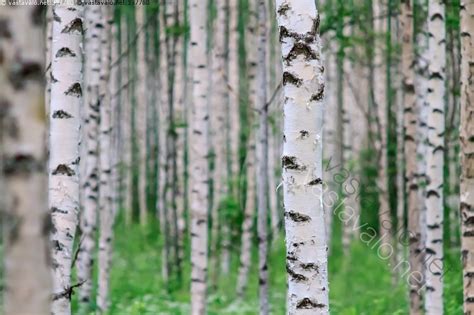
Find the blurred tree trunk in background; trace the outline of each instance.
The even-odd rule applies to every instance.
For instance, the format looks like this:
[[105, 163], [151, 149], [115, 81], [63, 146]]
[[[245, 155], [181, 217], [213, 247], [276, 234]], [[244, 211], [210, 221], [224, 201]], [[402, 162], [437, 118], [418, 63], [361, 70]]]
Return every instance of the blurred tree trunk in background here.
[[111, 118], [112, 112], [111, 104], [110, 77], [112, 36], [112, 32], [113, 16], [113, 6], [102, 6], [101, 8], [104, 24], [104, 28], [101, 34], [101, 60], [100, 83], [100, 113], [99, 158], [100, 182], [99, 205], [99, 227], [98, 250], [98, 270], [97, 307], [101, 313], [107, 311], [109, 304], [109, 289], [110, 267], [112, 259], [113, 219], [111, 179], [111, 148], [112, 122]]
[[462, 255], [463, 271], [464, 293], [464, 314], [474, 314], [474, 288], [472, 280], [474, 276], [474, 244], [473, 240], [474, 232], [473, 228], [474, 216], [474, 123], [474, 34], [474, 2], [467, 0], [461, 0], [461, 71], [460, 75], [461, 87], [461, 124], [460, 133], [461, 155], [461, 165], [462, 169], [460, 191], [460, 204], [462, 228]]
[[85, 91], [83, 117], [84, 125], [83, 130], [82, 147], [84, 147], [82, 161], [84, 173], [80, 175], [82, 185], [82, 210], [80, 216], [80, 224], [81, 238], [77, 261], [77, 274], [79, 282], [85, 282], [78, 288], [80, 307], [81, 311], [88, 309], [92, 296], [92, 290], [93, 284], [92, 277], [92, 273], [94, 262], [94, 253], [96, 249], [96, 237], [99, 190], [99, 164], [98, 160], [99, 148], [99, 129], [100, 111], [99, 92], [101, 61], [101, 35], [103, 27], [102, 13], [99, 6], [87, 6], [85, 9], [85, 23], [86, 27], [85, 38], [85, 61], [84, 66], [86, 87], [83, 92]]
[[258, 0], [257, 7], [257, 19], [258, 23], [257, 34], [257, 56], [256, 93], [256, 102], [255, 106], [258, 111], [259, 122], [258, 127], [258, 138], [256, 142], [257, 160], [256, 166], [257, 170], [257, 195], [258, 217], [257, 231], [258, 235], [259, 287], [260, 315], [269, 315], [268, 280], [268, 235], [267, 231], [268, 217], [268, 150], [268, 110], [266, 89], [267, 87], [266, 64], [267, 44], [267, 34], [266, 25], [267, 13], [265, 0]]
[[135, 134], [137, 154], [138, 179], [139, 181], [138, 189], [139, 211], [139, 219], [141, 225], [146, 225], [148, 212], [147, 209], [147, 200], [146, 196], [147, 186], [146, 163], [147, 159], [147, 153], [146, 140], [147, 136], [146, 129], [147, 116], [146, 83], [147, 79], [146, 72], [146, 58], [145, 53], [146, 49], [145, 14], [143, 6], [138, 6], [135, 10], [136, 31], [137, 41], [136, 47], [137, 51], [137, 79], [136, 92], [137, 100], [135, 110]]
[[207, 30], [208, 12], [206, 3], [200, 0], [190, 0], [189, 5], [192, 12], [189, 17], [190, 21], [190, 53], [193, 98], [192, 112], [189, 117], [190, 129], [189, 154], [191, 182], [191, 201], [190, 205], [191, 217], [191, 263], [192, 267], [191, 274], [191, 315], [204, 315], [206, 310], [207, 273], [208, 263], [208, 184], [210, 179], [209, 172], [209, 119], [207, 94], [208, 90], [207, 69], [208, 65], [207, 46], [208, 35]]
[[2, 87], [0, 94], [0, 155], [2, 200], [1, 200], [3, 244], [5, 246], [3, 254], [4, 264], [4, 290], [3, 310], [5, 315], [32, 314], [45, 315], [50, 313], [51, 283], [51, 266], [49, 243], [51, 220], [47, 205], [46, 144], [45, 92], [43, 83], [44, 73], [44, 40], [40, 6], [25, 6], [15, 7], [5, 6], [0, 9], [0, 19], [2, 26], [0, 33], [0, 49], [2, 57], [0, 63], [0, 83]]

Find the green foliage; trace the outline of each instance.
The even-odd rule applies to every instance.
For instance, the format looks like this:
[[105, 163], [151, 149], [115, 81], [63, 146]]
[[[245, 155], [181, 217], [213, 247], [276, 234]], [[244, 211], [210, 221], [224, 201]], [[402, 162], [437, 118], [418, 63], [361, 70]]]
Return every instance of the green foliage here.
[[[161, 237], [156, 222], [144, 228], [137, 225], [127, 227], [121, 222], [116, 227], [115, 249], [111, 275], [111, 307], [108, 314], [140, 315], [157, 314], [184, 315], [189, 313], [189, 293], [190, 263], [188, 259], [184, 265], [183, 278], [180, 288], [169, 293], [161, 277]], [[344, 315], [407, 314], [408, 304], [404, 278], [399, 279], [398, 285], [393, 286], [388, 262], [381, 259], [377, 256], [376, 250], [362, 243], [354, 243], [349, 255], [343, 255], [339, 237], [334, 237], [329, 261], [330, 299], [332, 314]], [[235, 291], [238, 266], [237, 250], [232, 255], [231, 274], [220, 276], [217, 289], [209, 291], [208, 304], [208, 315], [232, 314], [239, 315], [245, 314], [252, 315], [258, 313], [258, 286], [256, 252], [253, 253], [254, 262], [251, 268], [249, 286], [244, 299], [240, 300], [236, 297]], [[269, 261], [270, 283], [270, 302], [272, 314], [285, 315], [286, 291], [285, 250], [283, 238], [279, 238], [270, 253]], [[459, 259], [459, 248], [448, 250], [445, 263], [450, 268], [445, 277], [445, 313], [450, 314], [460, 314], [462, 310], [462, 278]], [[335, 236], [340, 235], [336, 228]]]

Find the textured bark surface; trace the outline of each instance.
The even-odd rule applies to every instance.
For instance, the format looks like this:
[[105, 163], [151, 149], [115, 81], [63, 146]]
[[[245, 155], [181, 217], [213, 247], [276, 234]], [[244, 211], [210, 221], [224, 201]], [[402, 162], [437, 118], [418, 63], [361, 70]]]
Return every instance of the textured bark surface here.
[[208, 161], [209, 149], [208, 137], [209, 127], [209, 121], [207, 93], [208, 89], [207, 70], [208, 64], [206, 44], [207, 40], [207, 4], [200, 0], [190, 0], [190, 9], [194, 14], [190, 14], [190, 55], [193, 84], [192, 88], [193, 94], [193, 103], [190, 117], [190, 149], [189, 153], [191, 184], [191, 202], [190, 206], [191, 216], [191, 315], [202, 315], [206, 313], [207, 270], [208, 262], [207, 254], [208, 242], [208, 193], [209, 171]]
[[138, 168], [139, 177], [138, 184], [139, 216], [141, 225], [145, 225], [147, 222], [147, 200], [146, 196], [147, 186], [146, 164], [147, 158], [147, 148], [146, 143], [147, 135], [146, 130], [147, 112], [146, 89], [146, 71], [145, 48], [145, 37], [146, 33], [144, 30], [145, 15], [144, 7], [138, 6], [135, 11], [135, 15], [137, 35], [137, 81], [135, 117], [135, 123], [137, 148]]
[[111, 31], [113, 20], [113, 6], [101, 6], [101, 8], [104, 24], [104, 28], [101, 34], [101, 60], [100, 83], [100, 130], [99, 143], [100, 153], [99, 158], [100, 182], [99, 205], [99, 228], [100, 233], [98, 243], [98, 277], [97, 300], [97, 307], [101, 313], [105, 312], [108, 308], [109, 279], [110, 275], [110, 266], [112, 258], [113, 218], [111, 180], [111, 135], [112, 131], [111, 116], [110, 72], [111, 58]]
[[[422, 263], [424, 259], [425, 253], [424, 249], [426, 237], [426, 206], [424, 201], [426, 189], [426, 165], [427, 139], [427, 110], [428, 112], [427, 97], [428, 65], [426, 55], [428, 44], [428, 35], [426, 29], [426, 17], [423, 22], [421, 31], [416, 35], [416, 43], [415, 78], [416, 110], [417, 117], [416, 140], [416, 180], [412, 183], [407, 183], [408, 185], [413, 184], [417, 185], [418, 196], [408, 196], [408, 198], [413, 198], [413, 203], [418, 203], [418, 214], [416, 217], [414, 212], [408, 213], [408, 217], [410, 236], [410, 255], [409, 260], [413, 272], [424, 275], [424, 267]], [[412, 281], [410, 291], [410, 314], [422, 314], [423, 304], [422, 296], [426, 279], [422, 278], [422, 281]], [[425, 5], [419, 8], [421, 14], [426, 14], [427, 10]], [[417, 217], [420, 222], [416, 226]], [[410, 220], [414, 226], [410, 228]], [[412, 214], [412, 219], [409, 218]]]
[[314, 1], [308, 0], [276, 0], [277, 17], [280, 30], [280, 39], [282, 51], [284, 96], [284, 138], [282, 162], [283, 171], [287, 259], [288, 289], [287, 302], [288, 314], [329, 314], [326, 230], [322, 202], [322, 122], [324, 87], [323, 73], [324, 69], [320, 58], [319, 17]]
[[462, 168], [460, 190], [460, 201], [462, 229], [462, 254], [464, 287], [464, 315], [474, 315], [474, 286], [472, 281], [474, 277], [474, 33], [474, 2], [467, 0], [461, 2], [461, 108], [461, 125], [460, 132], [461, 154], [461, 162]]
[[428, 134], [428, 146], [426, 158], [427, 171], [426, 169], [427, 183], [425, 199], [426, 205], [426, 255], [430, 257], [430, 264], [426, 266], [425, 274], [426, 280], [426, 289], [425, 308], [426, 314], [438, 315], [443, 313], [443, 284], [442, 280], [443, 266], [443, 217], [444, 157], [445, 145], [444, 141], [445, 125], [445, 68], [446, 64], [445, 31], [445, 6], [442, 0], [429, 1], [427, 26], [429, 35], [428, 46], [428, 78], [427, 101], [429, 106], [427, 122]]
[[[401, 63], [401, 68], [403, 96], [402, 102], [404, 109], [403, 113], [404, 133], [403, 146], [404, 150], [406, 187], [409, 241], [409, 260], [412, 272], [421, 272], [420, 254], [419, 250], [421, 245], [420, 232], [420, 221], [419, 188], [417, 176], [417, 162], [414, 158], [417, 154], [417, 143], [418, 113], [416, 104], [416, 100], [414, 80], [414, 68], [413, 25], [413, 5], [412, 0], [404, 0], [401, 5], [401, 17], [400, 19], [402, 31], [401, 46], [402, 50]], [[421, 292], [419, 292], [420, 286], [415, 282], [410, 285], [410, 310], [411, 314], [419, 314], [421, 306]], [[397, 251], [398, 255], [401, 253], [402, 248], [398, 247]], [[403, 259], [397, 255], [399, 263]], [[397, 245], [402, 242], [397, 241]]]
[[268, 234], [267, 230], [268, 212], [268, 146], [268, 111], [266, 89], [267, 85], [266, 66], [266, 55], [267, 43], [266, 24], [267, 14], [265, 0], [259, 0], [257, 10], [258, 30], [257, 69], [256, 84], [257, 88], [256, 101], [256, 105], [259, 114], [258, 135], [256, 150], [258, 151], [257, 156], [257, 195], [258, 217], [257, 223], [258, 245], [259, 291], [260, 315], [269, 315], [268, 278]]
[[100, 51], [101, 49], [101, 34], [103, 27], [102, 14], [99, 6], [88, 6], [85, 11], [85, 25], [87, 26], [85, 36], [85, 69], [86, 85], [84, 102], [83, 119], [85, 123], [84, 127], [82, 144], [85, 156], [83, 160], [85, 164], [83, 168], [84, 172], [81, 176], [82, 190], [82, 211], [80, 215], [80, 224], [81, 238], [80, 247], [77, 260], [77, 274], [79, 282], [84, 282], [79, 288], [79, 297], [80, 305], [86, 308], [91, 300], [92, 288], [93, 284], [92, 277], [92, 271], [94, 259], [94, 252], [96, 248], [96, 239], [99, 181], [98, 160], [99, 146], [98, 148], [100, 111], [99, 92], [101, 57]]
[[4, 300], [3, 310], [5, 315], [33, 314], [44, 315], [50, 314], [51, 268], [50, 254], [48, 238], [50, 233], [51, 221], [47, 206], [46, 148], [45, 137], [46, 126], [44, 96], [44, 36], [39, 18], [42, 11], [36, 6], [21, 6], [17, 7], [3, 6], [0, 11], [0, 23], [2, 27], [0, 34], [0, 49], [3, 57], [0, 61], [0, 108], [1, 176], [2, 202], [2, 223], [4, 252], [3, 256], [4, 262]]
[[53, 295], [52, 314], [71, 314], [70, 300], [72, 296], [68, 292], [71, 288], [71, 271], [73, 244], [78, 222], [79, 200], [79, 152], [83, 79], [82, 66], [83, 6], [72, 6], [54, 5], [53, 10], [52, 77], [51, 88], [50, 129], [49, 189], [49, 205], [52, 217], [52, 231], [51, 235], [52, 247]]

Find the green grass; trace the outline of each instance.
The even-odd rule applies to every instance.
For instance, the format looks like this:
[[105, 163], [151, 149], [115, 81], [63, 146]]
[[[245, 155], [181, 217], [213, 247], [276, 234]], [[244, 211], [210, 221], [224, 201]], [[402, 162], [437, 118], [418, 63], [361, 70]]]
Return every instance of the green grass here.
[[[119, 223], [116, 228], [115, 248], [111, 276], [111, 303], [110, 314], [138, 315], [151, 314], [189, 314], [189, 279], [190, 265], [186, 262], [182, 282], [179, 288], [174, 288], [171, 293], [167, 292], [166, 286], [161, 277], [161, 247], [159, 233], [156, 227], [150, 226], [144, 229], [137, 225], [126, 227]], [[362, 243], [354, 243], [348, 255], [343, 255], [340, 249], [340, 240], [336, 237], [333, 241], [332, 252], [329, 259], [330, 281], [330, 308], [332, 314], [349, 315], [408, 314], [407, 294], [404, 285], [406, 279], [401, 279], [399, 286], [393, 286], [389, 265], [377, 256], [376, 250]], [[233, 252], [232, 271], [230, 275], [219, 277], [217, 289], [209, 291], [208, 304], [208, 315], [227, 314], [258, 314], [257, 276], [256, 263], [252, 265], [251, 276], [245, 298], [241, 300], [237, 299], [235, 293], [238, 259], [237, 254]], [[269, 257], [270, 273], [270, 299], [272, 314], [285, 314], [286, 291], [285, 252], [283, 240], [279, 239], [274, 245]], [[447, 254], [446, 263], [451, 269], [445, 276], [445, 306], [447, 314], [462, 314], [462, 288], [459, 255], [459, 249], [452, 249]], [[252, 256], [256, 261], [256, 251]]]

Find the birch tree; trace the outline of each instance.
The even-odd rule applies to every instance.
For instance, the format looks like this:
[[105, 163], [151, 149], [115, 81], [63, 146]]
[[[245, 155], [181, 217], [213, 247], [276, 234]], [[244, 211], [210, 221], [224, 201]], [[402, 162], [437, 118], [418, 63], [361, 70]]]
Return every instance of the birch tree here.
[[77, 274], [79, 282], [83, 283], [79, 288], [79, 297], [80, 305], [86, 308], [91, 299], [92, 289], [92, 272], [94, 257], [94, 252], [96, 248], [96, 238], [99, 182], [98, 161], [98, 142], [100, 111], [99, 94], [100, 73], [101, 61], [101, 33], [104, 25], [103, 24], [100, 6], [87, 6], [85, 12], [85, 21], [87, 28], [85, 35], [85, 44], [86, 56], [85, 60], [86, 76], [86, 97], [84, 100], [85, 109], [83, 111], [84, 118], [83, 145], [86, 156], [83, 160], [85, 164], [83, 168], [85, 173], [81, 175], [81, 182], [83, 182], [83, 191], [82, 210], [80, 218], [81, 241], [77, 261]]
[[[418, 125], [416, 100], [414, 80], [414, 67], [413, 26], [413, 4], [412, 0], [404, 0], [401, 4], [401, 26], [402, 30], [401, 45], [402, 52], [401, 61], [401, 68], [403, 96], [402, 102], [404, 107], [403, 115], [404, 129], [404, 138], [405, 174], [407, 197], [408, 229], [410, 237], [409, 260], [412, 272], [421, 273], [421, 264], [419, 251], [421, 243], [420, 234], [420, 215], [417, 176], [417, 160], [412, 158], [417, 155], [417, 129]], [[410, 314], [418, 314], [421, 308], [421, 295], [420, 288], [415, 284], [410, 286]]]
[[425, 308], [426, 314], [443, 314], [443, 285], [442, 281], [443, 267], [443, 214], [444, 158], [445, 106], [444, 102], [445, 92], [445, 67], [446, 63], [445, 34], [445, 8], [444, 1], [436, 0], [429, 2], [428, 11], [428, 21], [427, 25], [429, 37], [428, 44], [428, 81], [427, 100], [429, 107], [427, 124], [428, 130], [428, 147], [426, 160], [427, 170], [426, 206], [427, 210], [426, 221], [426, 251], [432, 259], [425, 272], [426, 280], [426, 291]]
[[374, 72], [373, 89], [376, 112], [377, 129], [378, 133], [376, 141], [376, 148], [378, 155], [378, 171], [377, 186], [379, 193], [379, 230], [382, 241], [380, 246], [386, 250], [392, 243], [392, 222], [390, 212], [388, 185], [388, 176], [387, 171], [388, 167], [387, 156], [387, 129], [388, 109], [387, 111], [386, 70], [384, 49], [385, 39], [385, 35], [387, 31], [387, 19], [386, 17], [388, 9], [387, 4], [382, 0], [373, 1], [374, 30], [379, 37], [375, 39]]
[[255, 180], [256, 174], [255, 164], [256, 154], [255, 137], [253, 133], [252, 128], [249, 135], [249, 139], [246, 162], [246, 174], [247, 178], [246, 197], [246, 201], [244, 211], [244, 218], [242, 226], [240, 261], [237, 284], [237, 295], [242, 299], [248, 284], [249, 273], [251, 265], [252, 247], [253, 221], [255, 213], [255, 198], [256, 184]]
[[258, 233], [259, 263], [259, 288], [260, 314], [265, 315], [269, 314], [268, 288], [268, 237], [267, 233], [268, 209], [268, 117], [268, 111], [266, 89], [267, 85], [266, 68], [266, 53], [267, 43], [266, 24], [267, 14], [265, 0], [259, 0], [257, 10], [258, 30], [257, 73], [256, 82], [257, 92], [256, 96], [257, 106], [259, 113], [259, 123], [257, 147], [257, 174], [258, 178], [257, 185], [258, 220], [257, 229]]
[[288, 290], [287, 300], [288, 314], [329, 314], [328, 290], [327, 251], [325, 224], [322, 202], [322, 102], [324, 94], [323, 66], [320, 59], [319, 16], [314, 1], [276, 0], [277, 17], [280, 30], [280, 41], [282, 45], [284, 101], [284, 140], [282, 161], [283, 171], [287, 260]]
[[111, 31], [113, 20], [113, 13], [112, 6], [101, 6], [101, 9], [104, 22], [104, 28], [101, 34], [101, 60], [100, 83], [100, 132], [99, 143], [100, 153], [99, 158], [100, 180], [99, 211], [100, 233], [98, 243], [98, 275], [97, 306], [100, 312], [105, 312], [108, 307], [109, 278], [112, 255], [113, 221], [112, 195], [111, 184], [111, 136], [112, 132], [111, 109], [110, 76], [111, 54], [111, 39], [112, 35]]
[[208, 237], [207, 233], [208, 225], [208, 184], [209, 178], [208, 153], [208, 129], [209, 119], [207, 107], [207, 93], [208, 89], [207, 72], [208, 63], [206, 51], [207, 33], [207, 4], [200, 0], [191, 0], [189, 4], [192, 12], [189, 17], [190, 21], [190, 59], [192, 63], [191, 75], [193, 79], [193, 103], [190, 118], [190, 143], [189, 154], [191, 181], [191, 202], [190, 206], [191, 216], [191, 259], [192, 263], [191, 276], [191, 315], [202, 315], [206, 313], [207, 270], [208, 262], [207, 255]]
[[254, 0], [248, 2], [248, 18], [246, 32], [246, 39], [247, 73], [247, 78], [249, 89], [248, 93], [249, 97], [248, 123], [249, 127], [247, 150], [246, 151], [246, 189], [244, 209], [244, 218], [242, 224], [242, 228], [240, 254], [240, 260], [238, 272], [237, 287], [237, 295], [243, 299], [248, 283], [249, 273], [252, 261], [252, 246], [253, 224], [256, 206], [256, 174], [255, 161], [257, 160], [256, 151], [255, 119], [254, 114], [256, 108], [257, 100], [256, 96], [258, 87], [256, 83], [257, 67], [257, 29], [258, 25], [257, 16], [258, 2]]
[[145, 225], [147, 222], [147, 205], [146, 190], [147, 184], [146, 165], [147, 157], [146, 134], [146, 123], [147, 119], [146, 110], [147, 106], [146, 97], [146, 70], [145, 49], [144, 14], [144, 6], [137, 6], [135, 9], [135, 15], [137, 35], [137, 105], [135, 115], [135, 121], [137, 148], [137, 152], [139, 176], [139, 185], [138, 189], [139, 205], [139, 216], [141, 225]]
[[41, 10], [34, 6], [5, 6], [0, 9], [0, 50], [1, 54], [0, 67], [0, 109], [0, 142], [2, 194], [2, 225], [4, 252], [4, 289], [3, 310], [5, 315], [31, 314], [50, 315], [50, 294], [51, 290], [50, 255], [48, 238], [51, 226], [51, 219], [47, 209], [46, 143], [45, 138], [46, 125], [44, 101], [44, 40], [41, 22]]
[[[407, 203], [408, 223], [408, 230], [410, 232], [410, 264], [413, 271], [420, 272], [420, 264], [417, 254], [418, 247], [420, 246], [420, 211], [418, 207], [420, 202], [418, 193], [417, 174], [417, 168], [416, 159], [412, 158], [417, 155], [416, 137], [417, 125], [417, 113], [414, 76], [414, 68], [415, 61], [413, 43], [413, 4], [412, 0], [404, 0], [401, 4], [401, 18], [400, 16], [402, 54], [401, 59], [402, 92], [403, 115], [403, 130], [404, 135], [403, 140], [403, 153], [405, 160], [405, 172]], [[416, 313], [420, 308], [421, 302], [417, 288], [410, 287], [410, 312]], [[404, 250], [400, 247], [399, 250]]]
[[[227, 76], [228, 72], [226, 51], [226, 38], [227, 12], [228, 6], [226, 1], [220, 0], [216, 2], [217, 10], [217, 17], [214, 29], [212, 58], [211, 62], [212, 66], [209, 70], [209, 78], [213, 80], [211, 97], [211, 106], [213, 114], [213, 130], [212, 134], [215, 158], [214, 162], [213, 185], [214, 183], [213, 196], [213, 202], [211, 210], [211, 217], [212, 221], [211, 230], [211, 261], [210, 265], [213, 270], [217, 270], [217, 264], [219, 260], [218, 249], [218, 239], [220, 219], [219, 210], [222, 201], [228, 194], [228, 175], [226, 166], [227, 156], [227, 146], [225, 130], [227, 126], [226, 115], [227, 115], [225, 106], [229, 103], [229, 92], [224, 80]], [[212, 277], [213, 284], [216, 284], [218, 272], [215, 272]]]
[[472, 279], [474, 275], [474, 242], [473, 244], [474, 230], [473, 225], [474, 219], [474, 215], [473, 211], [474, 207], [474, 100], [474, 82], [473, 78], [474, 72], [474, 3], [468, 0], [462, 0], [461, 5], [461, 74], [460, 78], [461, 84], [461, 126], [460, 130], [461, 160], [462, 171], [460, 189], [460, 201], [462, 229], [462, 254], [464, 289], [464, 314], [474, 314], [474, 287], [472, 283]]
[[132, 144], [131, 117], [130, 88], [131, 84], [129, 66], [129, 42], [128, 38], [129, 34], [129, 30], [127, 27], [127, 18], [122, 14], [120, 23], [121, 31], [121, 46], [120, 71], [122, 80], [121, 97], [121, 124], [120, 128], [122, 132], [123, 154], [121, 158], [121, 164], [122, 168], [121, 172], [122, 182], [122, 188], [123, 206], [125, 209], [125, 221], [127, 225], [131, 223], [132, 219], [132, 200], [131, 196], [132, 192], [132, 176], [131, 167], [132, 163], [131, 148]]
[[53, 10], [53, 23], [51, 100], [50, 121], [50, 149], [49, 172], [49, 206], [51, 211], [53, 228], [51, 236], [52, 246], [53, 293], [52, 314], [71, 314], [71, 271], [73, 244], [78, 221], [79, 201], [79, 149], [81, 118], [82, 94], [82, 82], [83, 78], [82, 65], [83, 6], [54, 5]]

